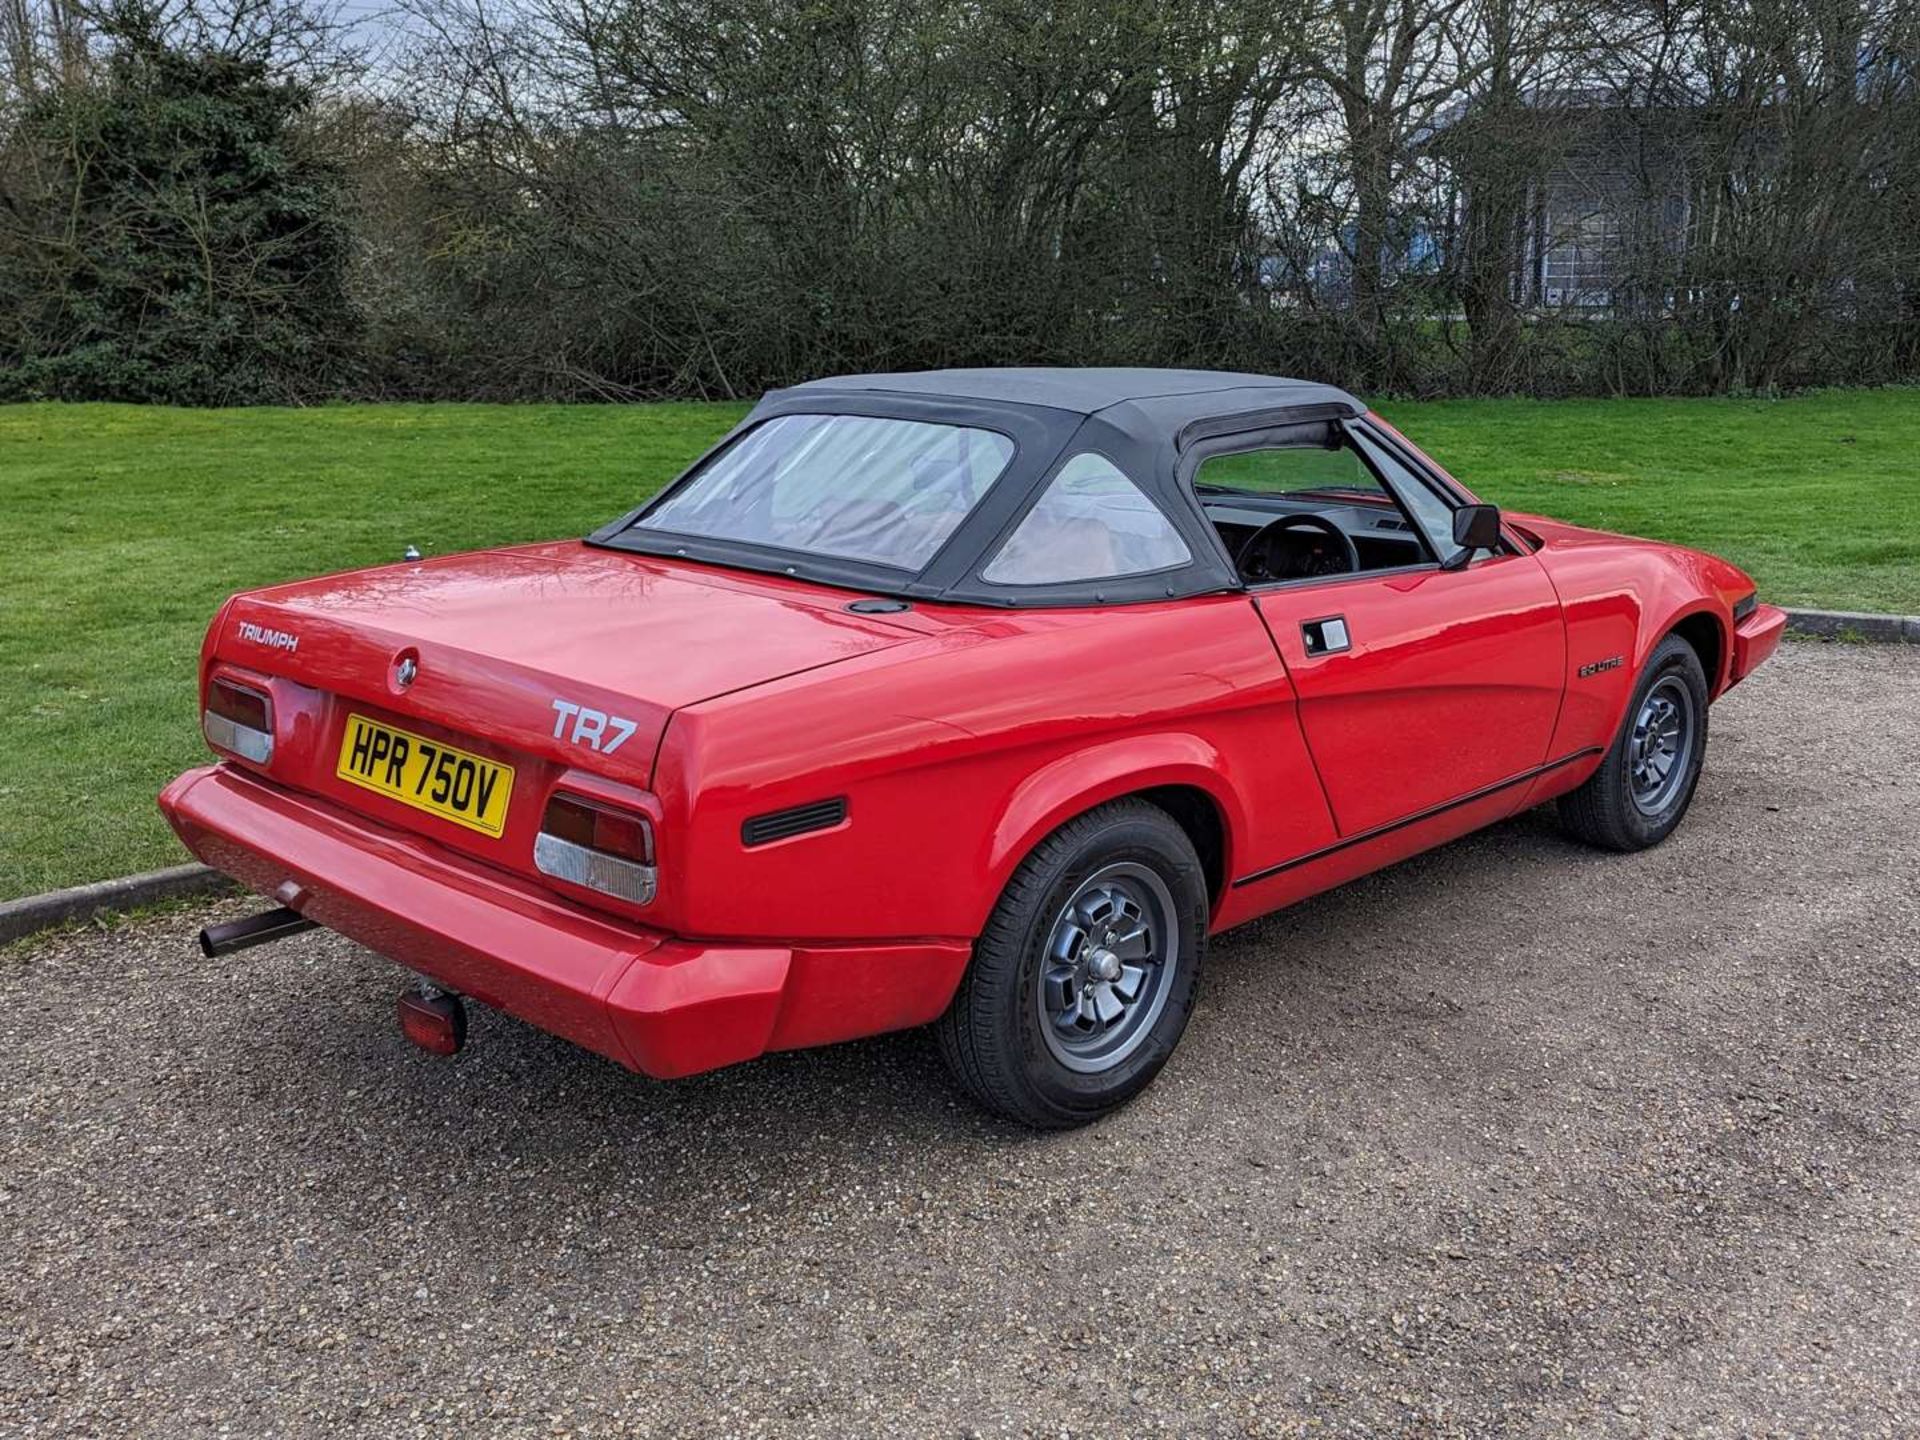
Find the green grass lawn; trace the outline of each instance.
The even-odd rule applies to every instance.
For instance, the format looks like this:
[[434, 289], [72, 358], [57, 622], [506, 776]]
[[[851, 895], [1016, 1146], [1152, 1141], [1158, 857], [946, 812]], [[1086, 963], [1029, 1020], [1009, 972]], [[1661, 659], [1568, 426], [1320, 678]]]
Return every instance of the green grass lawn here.
[[1826, 392], [1781, 401], [1721, 400], [1466, 401], [1380, 406], [1382, 413], [1486, 500], [1601, 528], [1685, 543], [1731, 558], [1755, 576], [1765, 599], [1825, 608], [1920, 614], [1920, 389]]
[[[193, 692], [197, 644], [218, 601], [237, 588], [397, 558], [409, 542], [429, 553], [585, 532], [653, 491], [738, 416], [742, 406], [686, 405], [603, 407], [366, 406], [214, 412], [111, 406], [26, 406], [0, 409], [0, 898], [176, 862], [183, 857], [151, 802], [164, 780], [202, 757]], [[1920, 391], [1838, 392], [1785, 401], [1457, 402], [1383, 405], [1386, 414], [1488, 499], [1565, 518], [1694, 544], [1728, 555], [1755, 573], [1767, 598], [1836, 607], [1920, 612]]]

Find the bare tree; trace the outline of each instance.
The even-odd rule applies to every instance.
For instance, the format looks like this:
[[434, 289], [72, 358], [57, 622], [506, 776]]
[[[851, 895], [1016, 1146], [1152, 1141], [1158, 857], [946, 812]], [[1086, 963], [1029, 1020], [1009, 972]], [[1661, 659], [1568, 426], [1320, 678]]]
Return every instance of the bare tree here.
[[1417, 179], [1420, 144], [1445, 106], [1471, 82], [1484, 62], [1463, 44], [1468, 0], [1325, 0], [1308, 33], [1309, 74], [1331, 96], [1330, 118], [1338, 128], [1340, 165], [1334, 187], [1345, 199], [1345, 223], [1337, 234], [1350, 277], [1350, 320], [1361, 347], [1355, 363], [1364, 384], [1391, 379], [1396, 369], [1388, 353], [1395, 317], [1393, 278], [1406, 257], [1409, 225], [1434, 223], [1434, 194], [1409, 194]]
[[[73, 170], [55, 146], [22, 142], [22, 115], [82, 112], [104, 84], [114, 25], [133, 15], [180, 52], [263, 66], [310, 97], [294, 123], [302, 146], [346, 180], [352, 261], [334, 329], [353, 338], [352, 386], [363, 393], [587, 397], [742, 394], [824, 370], [1016, 361], [1204, 364], [1308, 373], [1374, 390], [1713, 390], [1911, 374], [1920, 362], [1920, 125], [1914, 0], [1293, 0], [395, 0], [397, 19], [375, 57], [358, 56], [326, 0], [132, 0], [95, 12], [78, 0], [0, 0], [0, 315], [64, 315]], [[138, 336], [98, 340], [102, 369]]]

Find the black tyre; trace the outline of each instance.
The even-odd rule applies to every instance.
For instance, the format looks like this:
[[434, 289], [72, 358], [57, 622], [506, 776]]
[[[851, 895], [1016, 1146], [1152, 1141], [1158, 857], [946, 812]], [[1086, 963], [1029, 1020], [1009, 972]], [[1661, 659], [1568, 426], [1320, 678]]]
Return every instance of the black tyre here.
[[1146, 1087], [1165, 1063], [1186, 1026], [1195, 998], [1207, 939], [1208, 893], [1200, 861], [1187, 835], [1165, 810], [1141, 800], [1122, 800], [1096, 809], [1056, 830], [1017, 868], [990, 917], [952, 1004], [934, 1028], [941, 1054], [962, 1085], [984, 1107], [1038, 1128], [1063, 1128], [1084, 1124], [1122, 1105]]
[[1623, 852], [1645, 849], [1665, 839], [1679, 825], [1695, 793], [1708, 739], [1708, 683], [1700, 659], [1688, 641], [1671, 634], [1660, 643], [1644, 667], [1620, 729], [1600, 768], [1578, 789], [1559, 799], [1562, 826], [1574, 837], [1597, 846]]

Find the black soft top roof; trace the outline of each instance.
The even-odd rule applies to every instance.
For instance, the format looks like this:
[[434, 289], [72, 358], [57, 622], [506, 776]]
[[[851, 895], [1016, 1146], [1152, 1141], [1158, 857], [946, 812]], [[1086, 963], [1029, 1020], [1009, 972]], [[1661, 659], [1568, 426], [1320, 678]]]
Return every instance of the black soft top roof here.
[[[1175, 369], [1017, 367], [866, 374], [824, 378], [767, 393], [741, 424], [660, 495], [588, 537], [589, 543], [747, 569], [784, 573], [876, 594], [999, 605], [1085, 605], [1155, 600], [1242, 588], [1241, 581], [1183, 475], [1207, 450], [1259, 435], [1297, 437], [1285, 443], [1313, 443], [1343, 421], [1365, 415], [1366, 406], [1339, 388], [1301, 380], [1241, 373]], [[683, 535], [633, 524], [744, 433], [777, 416], [810, 413], [878, 415], [988, 428], [1014, 441], [1014, 459], [926, 566], [917, 572], [737, 541]], [[1160, 508], [1185, 541], [1192, 558], [1183, 565], [1151, 573], [1049, 585], [1007, 586], [988, 583], [979, 572], [1038, 497], [1058, 465], [1088, 449], [1110, 459]]]
[[1143, 402], [1140, 407], [1161, 422], [1207, 418], [1266, 408], [1327, 405], [1358, 416], [1366, 408], [1346, 391], [1314, 382], [1237, 372], [1131, 367], [1006, 367], [847, 375], [811, 380], [781, 393], [792, 395], [826, 392], [873, 391], [1041, 406], [1087, 416], [1129, 402]]

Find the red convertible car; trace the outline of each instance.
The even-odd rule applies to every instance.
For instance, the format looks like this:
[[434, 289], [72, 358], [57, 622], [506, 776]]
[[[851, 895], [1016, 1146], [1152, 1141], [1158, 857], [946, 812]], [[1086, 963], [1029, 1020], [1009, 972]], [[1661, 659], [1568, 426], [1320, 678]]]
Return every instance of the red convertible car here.
[[420, 973], [399, 1007], [410, 1036], [445, 1053], [462, 1043], [466, 995], [654, 1077], [684, 1076], [776, 1051], [929, 1024], [961, 1084], [988, 1107], [1039, 1127], [1084, 1123], [1139, 1093], [1165, 1062], [1188, 1022], [1210, 935], [1551, 799], [1578, 838], [1623, 852], [1657, 844], [1682, 820], [1701, 772], [1710, 704], [1775, 650], [1784, 620], [1735, 565], [1687, 549], [1586, 530], [1485, 505], [1346, 392], [1297, 380], [1193, 371], [1006, 369], [844, 377], [775, 392], [674, 484], [586, 539], [427, 559], [238, 594], [215, 617], [201, 659], [204, 734], [220, 761], [174, 780], [159, 803], [191, 851], [282, 907], [201, 936], [213, 954], [324, 924]]

